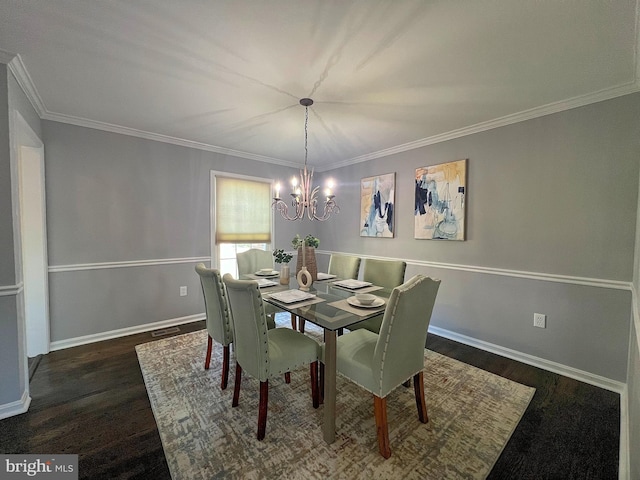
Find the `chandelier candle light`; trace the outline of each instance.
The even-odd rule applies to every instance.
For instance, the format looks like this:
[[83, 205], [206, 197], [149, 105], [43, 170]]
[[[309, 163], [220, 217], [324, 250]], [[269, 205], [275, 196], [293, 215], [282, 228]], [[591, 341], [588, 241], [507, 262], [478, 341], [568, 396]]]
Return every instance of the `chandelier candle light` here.
[[293, 177], [291, 181], [292, 188], [291, 197], [292, 197], [291, 206], [296, 210], [292, 216], [289, 215], [287, 203], [280, 198], [280, 184], [275, 184], [275, 196], [273, 199], [272, 207], [281, 213], [282, 217], [291, 221], [302, 219], [306, 215], [309, 220], [326, 221], [333, 212], [339, 213], [339, 208], [334, 199], [333, 188], [333, 183], [329, 181], [325, 190], [325, 201], [324, 208], [321, 214], [318, 211], [318, 198], [319, 186], [313, 187], [312, 183], [313, 175], [313, 167], [309, 173], [307, 166], [308, 146], [307, 147], [308, 127], [308, 107], [313, 105], [313, 100], [309, 98], [302, 98], [299, 103], [305, 107], [305, 124], [304, 129], [305, 135], [304, 139], [305, 147], [304, 169], [300, 171], [300, 179]]

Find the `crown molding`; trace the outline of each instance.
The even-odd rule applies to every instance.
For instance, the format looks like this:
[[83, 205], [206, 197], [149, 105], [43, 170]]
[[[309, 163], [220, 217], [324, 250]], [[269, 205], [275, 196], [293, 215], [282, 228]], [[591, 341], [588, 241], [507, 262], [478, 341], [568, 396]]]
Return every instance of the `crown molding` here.
[[38, 92], [24, 64], [20, 55], [15, 55], [8, 63], [9, 70], [12, 72], [15, 78], [27, 97], [40, 118], [42, 118], [47, 111], [43, 101]]
[[552, 103], [495, 119], [465, 127], [386, 149], [334, 163], [317, 170], [318, 172], [330, 170], [384, 157], [470, 135], [536, 118], [611, 99], [640, 91], [640, 83], [636, 78], [636, 81], [573, 98]]
[[301, 164], [297, 163], [275, 158], [221, 147], [200, 142], [193, 141], [170, 136], [117, 125], [74, 116], [50, 112], [40, 115], [42, 119], [115, 133], [186, 147], [204, 151], [208, 151], [257, 161], [275, 164], [288, 167], [300, 168]]
[[[636, 1], [636, 28], [637, 40], [635, 50], [635, 80], [618, 86], [552, 103], [447, 132], [382, 150], [340, 161], [324, 166], [314, 166], [315, 171], [319, 173], [384, 157], [509, 125], [634, 93], [640, 92], [640, 0]], [[20, 56], [0, 49], [0, 63], [6, 63], [41, 119], [48, 120], [151, 140], [226, 155], [293, 168], [301, 168], [299, 163], [189, 140], [99, 121], [48, 111], [33, 82]]]

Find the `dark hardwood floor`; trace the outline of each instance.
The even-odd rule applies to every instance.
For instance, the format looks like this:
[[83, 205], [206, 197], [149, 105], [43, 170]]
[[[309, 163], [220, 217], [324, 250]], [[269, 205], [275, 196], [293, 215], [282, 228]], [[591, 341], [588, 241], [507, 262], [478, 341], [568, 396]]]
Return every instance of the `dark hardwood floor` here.
[[[170, 479], [162, 447], [134, 349], [135, 345], [155, 340], [149, 332], [54, 352], [42, 358], [31, 380], [32, 403], [27, 413], [0, 421], [0, 453], [79, 454], [80, 478], [95, 479]], [[426, 345], [432, 350], [537, 389], [534, 398], [488, 478], [494, 479], [616, 479], [618, 475], [619, 423], [619, 395], [570, 379], [430, 334]], [[181, 326], [179, 334], [204, 328], [204, 321]]]

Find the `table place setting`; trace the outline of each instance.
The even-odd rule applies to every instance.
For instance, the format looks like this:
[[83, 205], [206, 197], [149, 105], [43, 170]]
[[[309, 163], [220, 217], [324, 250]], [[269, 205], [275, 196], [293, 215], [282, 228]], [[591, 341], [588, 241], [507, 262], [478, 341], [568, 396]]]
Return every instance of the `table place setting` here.
[[347, 279], [343, 280], [334, 281], [332, 285], [344, 288], [350, 290], [354, 290], [363, 288], [372, 285], [372, 283], [358, 280], [354, 279]]
[[377, 309], [384, 311], [386, 300], [371, 294], [363, 293], [359, 293], [347, 298], [327, 304], [329, 305], [359, 316], [367, 316]]
[[317, 275], [317, 281], [321, 281], [333, 279], [337, 277], [337, 275], [320, 272], [318, 272]]
[[266, 268], [258, 271], [254, 273], [255, 276], [260, 277], [270, 277], [279, 276], [279, 272], [278, 271], [271, 268]]
[[378, 286], [374, 285], [370, 282], [361, 281], [352, 279], [345, 280], [340, 280], [332, 282], [330, 285], [337, 288], [355, 293], [369, 293], [377, 290], [381, 290], [383, 287]]
[[256, 279], [259, 288], [263, 288], [268, 287], [280, 285], [276, 282], [267, 278], [259, 278], [257, 279]]
[[313, 294], [299, 290], [293, 289], [264, 295], [262, 296], [266, 299], [271, 299], [286, 305], [296, 304], [296, 308], [322, 302], [326, 301], [325, 300]]

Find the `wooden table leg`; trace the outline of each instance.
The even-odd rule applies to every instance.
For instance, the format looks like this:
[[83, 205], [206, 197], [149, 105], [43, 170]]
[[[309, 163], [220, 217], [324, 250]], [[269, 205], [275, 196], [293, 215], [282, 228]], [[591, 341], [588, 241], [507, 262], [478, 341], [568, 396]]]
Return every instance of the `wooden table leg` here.
[[335, 441], [335, 421], [336, 399], [336, 341], [337, 337], [335, 331], [325, 330], [325, 371], [324, 380], [325, 384], [324, 391], [324, 418], [323, 437], [326, 443], [330, 444]]
[[297, 330], [297, 317], [295, 314], [291, 313], [291, 325], [293, 330]]

